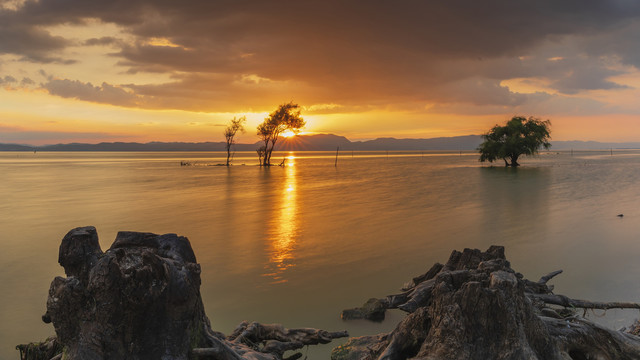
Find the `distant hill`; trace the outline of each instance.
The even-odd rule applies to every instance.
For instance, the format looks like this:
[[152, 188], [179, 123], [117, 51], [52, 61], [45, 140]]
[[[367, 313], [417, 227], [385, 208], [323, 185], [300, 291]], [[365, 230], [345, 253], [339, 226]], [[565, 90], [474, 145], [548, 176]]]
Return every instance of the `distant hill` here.
[[[315, 135], [302, 135], [286, 138], [276, 144], [276, 150], [286, 151], [293, 150], [320, 151], [325, 151], [334, 150], [338, 147], [345, 150], [355, 150], [353, 147], [353, 143], [345, 137], [331, 134], [317, 134]], [[255, 144], [259, 145], [262, 143], [257, 143]]]
[[[11, 144], [0, 144], [0, 151], [101, 151], [200, 151], [225, 151], [225, 142], [203, 142], [199, 143], [179, 142], [161, 142], [139, 143], [112, 142], [112, 143], [103, 142], [97, 144], [75, 143], [40, 146], [17, 145]], [[238, 144], [236, 149], [241, 151], [255, 149], [255, 145], [251, 144]]]
[[[473, 135], [469, 136], [435, 138], [431, 139], [407, 139], [381, 138], [365, 141], [351, 141], [345, 137], [331, 134], [317, 134], [315, 135], [303, 135], [287, 138], [281, 138], [276, 145], [276, 150], [283, 151], [332, 151], [338, 147], [342, 150], [357, 150], [361, 151], [370, 150], [473, 150], [481, 143], [481, 137]], [[148, 143], [104, 142], [96, 144], [76, 143], [36, 146], [9, 144], [0, 144], [0, 151], [134, 151], [225, 151], [225, 142], [203, 142], [199, 143], [179, 142], [152, 142]], [[236, 144], [234, 148], [238, 151], [253, 151], [263, 144], [259, 141], [252, 144]]]
[[379, 138], [374, 140], [352, 143], [356, 150], [473, 150], [477, 148], [483, 140], [480, 135], [469, 135], [468, 136], [446, 137], [442, 137], [426, 139], [407, 139], [385, 138]]
[[[452, 151], [465, 150], [475, 150], [482, 141], [482, 137], [477, 135], [415, 139], [378, 138], [373, 140], [361, 141], [351, 141], [345, 137], [331, 134], [318, 134], [314, 135], [303, 135], [287, 138], [283, 138], [277, 143], [276, 150], [293, 151], [334, 151], [338, 146], [342, 150], [366, 151], [405, 150], [448, 150]], [[35, 146], [12, 144], [0, 144], [0, 151], [225, 151], [225, 142], [202, 142], [198, 143], [182, 142], [154, 142], [146, 143], [104, 142], [96, 144], [75, 143], [40, 146]], [[556, 141], [552, 143], [552, 150], [566, 150], [627, 149], [640, 149], [640, 142], [614, 143], [605, 143], [590, 141]], [[260, 146], [261, 142], [250, 144], [236, 144], [234, 148], [238, 151], [253, 151]]]
[[26, 145], [8, 144], [0, 144], [0, 151], [34, 151], [35, 147]]

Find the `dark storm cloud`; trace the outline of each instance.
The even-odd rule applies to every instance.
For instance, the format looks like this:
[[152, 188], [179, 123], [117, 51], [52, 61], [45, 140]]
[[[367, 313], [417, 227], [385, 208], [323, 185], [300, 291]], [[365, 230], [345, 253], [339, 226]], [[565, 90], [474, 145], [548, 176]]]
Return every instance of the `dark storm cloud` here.
[[37, 24], [22, 21], [21, 17], [12, 11], [0, 10], [0, 54], [17, 54], [30, 61], [46, 63], [67, 61], [55, 55], [55, 52], [62, 49], [71, 43], [63, 37], [53, 36], [48, 32], [39, 28]]
[[552, 86], [557, 89], [562, 93], [567, 94], [576, 94], [583, 90], [595, 90], [602, 89], [606, 90], [611, 89], [622, 89], [628, 87], [606, 80], [606, 79], [612, 76], [621, 74], [619, 72], [613, 71], [600, 67], [577, 67], [565, 76], [554, 82]]
[[593, 56], [605, 56], [611, 54], [615, 54], [620, 57], [621, 61], [626, 64], [640, 68], [640, 22], [637, 21], [637, 17], [632, 19], [626, 19], [617, 24], [608, 31], [586, 38], [581, 41], [583, 46], [587, 53]]
[[[617, 56], [635, 67], [640, 61], [636, 20], [640, 13], [640, 2], [620, 0], [468, 1], [263, 1], [221, 0], [165, 1], [135, 0], [131, 1], [41, 0], [28, 2], [17, 11], [0, 11], [0, 40], [16, 37], [7, 42], [0, 41], [0, 52], [18, 54], [34, 61], [60, 61], [58, 52], [69, 44], [69, 40], [52, 36], [43, 28], [49, 25], [68, 23], [80, 24], [90, 18], [117, 24], [138, 40], [126, 45], [108, 37], [89, 39], [84, 45], [113, 45], [121, 47], [115, 54], [129, 73], [156, 72], [187, 75], [163, 85], [130, 87], [142, 96], [165, 97], [167, 106], [197, 107], [215, 103], [238, 104], [245, 100], [295, 97], [308, 103], [339, 103], [349, 106], [385, 106], [410, 102], [452, 102], [512, 106], [528, 100], [499, 85], [501, 80], [520, 77], [546, 77], [559, 91], [572, 94], [591, 89], [612, 89], [619, 86], [606, 79], [614, 73], [595, 61], [575, 61], [571, 58], [583, 53], [593, 57]], [[533, 56], [540, 48], [568, 37], [580, 40], [574, 53], [564, 55], [569, 61], [552, 63], [542, 57], [532, 61], [520, 60], [524, 56]], [[171, 46], [154, 46], [148, 39], [167, 38]], [[248, 74], [273, 82], [242, 83]]]

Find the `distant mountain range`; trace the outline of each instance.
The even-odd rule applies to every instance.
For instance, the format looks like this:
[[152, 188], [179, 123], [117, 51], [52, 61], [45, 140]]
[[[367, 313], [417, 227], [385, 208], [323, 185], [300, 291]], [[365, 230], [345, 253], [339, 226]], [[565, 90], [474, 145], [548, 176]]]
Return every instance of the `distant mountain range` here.
[[[350, 141], [346, 137], [330, 134], [319, 134], [315, 135], [302, 135], [283, 139], [277, 143], [276, 150], [315, 151], [328, 151], [335, 150], [338, 146], [342, 150], [366, 151], [403, 150], [475, 150], [482, 141], [482, 137], [478, 135], [416, 139], [381, 138], [364, 141]], [[182, 142], [160, 142], [138, 143], [114, 142], [104, 142], [96, 144], [77, 143], [36, 146], [13, 144], [0, 144], [0, 151], [225, 151], [225, 142], [202, 142], [198, 143]], [[556, 141], [552, 143], [552, 150], [568, 150], [627, 149], [640, 149], [640, 142], [610, 143], [587, 141]], [[257, 142], [252, 144], [236, 144], [234, 148], [238, 151], [254, 151], [261, 143]]]

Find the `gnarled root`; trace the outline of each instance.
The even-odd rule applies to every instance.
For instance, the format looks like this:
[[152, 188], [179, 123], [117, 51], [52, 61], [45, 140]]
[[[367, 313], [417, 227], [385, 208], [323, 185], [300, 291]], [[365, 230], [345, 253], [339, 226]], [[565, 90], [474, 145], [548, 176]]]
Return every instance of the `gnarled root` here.
[[462, 252], [454, 251], [445, 265], [436, 264], [426, 273], [415, 278], [399, 293], [380, 300], [388, 308], [398, 308], [410, 314], [389, 334], [356, 338], [332, 351], [332, 360], [338, 360], [358, 358], [394, 360], [409, 359], [497, 359], [530, 359], [549, 360], [610, 359], [625, 360], [640, 359], [640, 325], [636, 325], [627, 333], [611, 330], [575, 315], [574, 308], [595, 309], [627, 308], [640, 309], [640, 304], [617, 302], [606, 303], [572, 299], [552, 293], [553, 287], [546, 283], [563, 271], [558, 270], [544, 276], [536, 282], [528, 280], [511, 268], [504, 255], [504, 247], [492, 246], [485, 252], [467, 249]]

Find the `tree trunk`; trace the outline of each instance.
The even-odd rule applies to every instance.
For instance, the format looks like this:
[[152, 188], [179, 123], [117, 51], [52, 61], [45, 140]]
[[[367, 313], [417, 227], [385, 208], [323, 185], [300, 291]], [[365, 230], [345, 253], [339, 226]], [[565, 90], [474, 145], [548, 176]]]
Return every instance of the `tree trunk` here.
[[308, 328], [298, 329], [287, 329], [282, 326], [244, 323], [229, 337], [213, 331], [206, 315], [200, 293], [200, 268], [187, 238], [172, 234], [158, 235], [149, 233], [119, 232], [111, 248], [103, 253], [94, 226], [72, 229], [64, 238], [60, 247], [59, 262], [64, 268], [67, 277], [56, 277], [51, 284], [44, 321], [53, 323], [57, 336], [42, 343], [18, 345], [22, 360], [52, 359], [64, 350], [64, 360], [98, 360], [121, 359], [153, 360], [157, 359], [184, 360], [196, 358], [224, 360], [282, 360], [285, 351], [300, 349], [308, 345], [327, 343], [336, 338], [349, 336], [346, 332], [330, 332]]
[[273, 149], [274, 145], [272, 142], [270, 147], [269, 144], [267, 144], [265, 152], [265, 160], [264, 165], [266, 166], [270, 166], [271, 164], [271, 156]]
[[516, 167], [521, 165], [517, 162], [519, 155], [512, 155], [511, 158], [511, 162], [510, 166], [512, 167]]
[[640, 304], [628, 303], [602, 303], [571, 299], [552, 293], [552, 286], [546, 285], [549, 280], [561, 272], [555, 271], [535, 282], [524, 279], [522, 275], [514, 271], [505, 257], [503, 247], [492, 246], [485, 252], [467, 249], [462, 252], [454, 251], [444, 266], [437, 264], [426, 274], [413, 279], [403, 292], [380, 300], [390, 308], [397, 308], [410, 313], [391, 333], [350, 339], [348, 343], [332, 350], [332, 360], [360, 359], [401, 360], [405, 359], [428, 360], [462, 359], [471, 360], [579, 360], [586, 359], [629, 360], [640, 359], [640, 337], [627, 333], [607, 329], [578, 316], [573, 308], [639, 308]]

